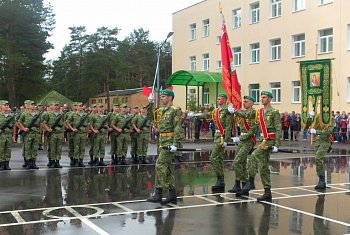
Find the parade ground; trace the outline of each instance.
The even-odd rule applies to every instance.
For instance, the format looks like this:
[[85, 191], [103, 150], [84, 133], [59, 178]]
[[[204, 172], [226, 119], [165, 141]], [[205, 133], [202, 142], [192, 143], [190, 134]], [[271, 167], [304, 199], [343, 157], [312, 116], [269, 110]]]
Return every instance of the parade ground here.
[[[173, 234], [206, 234], [210, 235], [229, 234], [248, 235], [253, 234], [350, 234], [350, 169], [350, 144], [334, 143], [332, 151], [325, 158], [327, 189], [323, 191], [313, 189], [318, 180], [315, 163], [313, 148], [309, 141], [283, 141], [280, 149], [295, 150], [294, 153], [272, 153], [270, 164], [273, 201], [257, 203], [256, 198], [264, 194], [259, 174], [255, 178], [256, 189], [251, 191], [248, 197], [238, 197], [226, 191], [234, 185], [233, 163], [236, 146], [227, 147], [225, 151], [225, 175], [226, 189], [224, 193], [212, 194], [211, 187], [217, 181], [210, 163], [210, 153], [213, 144], [211, 140], [199, 140], [183, 144], [185, 148], [196, 148], [201, 150], [184, 152], [182, 163], [174, 163], [178, 201], [177, 205], [171, 204], [163, 206], [145, 201], [152, 194], [155, 178], [156, 144], [149, 144], [149, 165], [140, 165], [93, 167], [87, 165], [89, 159], [87, 150], [84, 162], [87, 166], [83, 168], [70, 168], [67, 153], [67, 143], [64, 143], [61, 164], [63, 169], [48, 169], [47, 164], [46, 150], [39, 151], [37, 163], [39, 170], [27, 170], [22, 168], [23, 162], [21, 144], [14, 144], [10, 163], [11, 171], [2, 171], [0, 183], [0, 234], [75, 234], [126, 234], [130, 235]], [[107, 143], [105, 163], [110, 163], [109, 146]], [[165, 189], [162, 197], [168, 196]]]

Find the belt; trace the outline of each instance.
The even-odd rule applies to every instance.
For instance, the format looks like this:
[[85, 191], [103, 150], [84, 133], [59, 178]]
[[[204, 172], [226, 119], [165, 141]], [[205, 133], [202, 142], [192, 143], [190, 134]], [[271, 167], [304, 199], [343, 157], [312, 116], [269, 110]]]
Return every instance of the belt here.
[[174, 136], [174, 132], [170, 132], [166, 133], [160, 133], [160, 137], [169, 137]]
[[241, 132], [240, 134], [241, 136], [246, 135], [249, 133], [245, 133]]
[[[267, 139], [275, 139], [276, 138], [276, 134], [274, 133], [268, 133], [267, 136], [268, 134]], [[262, 132], [260, 135], [262, 137], [264, 137]]]

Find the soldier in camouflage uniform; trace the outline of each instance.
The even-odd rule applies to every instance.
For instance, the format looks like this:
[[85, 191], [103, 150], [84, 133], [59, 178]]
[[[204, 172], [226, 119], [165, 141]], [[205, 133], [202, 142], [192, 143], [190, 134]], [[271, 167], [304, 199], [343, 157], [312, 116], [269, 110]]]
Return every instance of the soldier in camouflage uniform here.
[[[39, 140], [38, 138], [39, 134], [40, 126], [42, 121], [41, 118], [41, 113], [39, 113], [35, 112], [35, 102], [33, 101], [29, 101], [28, 104], [28, 111], [21, 114], [21, 115], [18, 121], [18, 124], [21, 130], [26, 133], [24, 137], [23, 136], [25, 148], [24, 149], [24, 154], [26, 161], [26, 169], [39, 169], [36, 164], [37, 155]], [[34, 125], [30, 128], [27, 128], [32, 124]]]
[[[73, 155], [74, 163], [73, 167], [85, 167], [84, 163], [83, 162], [85, 151], [85, 143], [88, 137], [89, 116], [88, 118], [89, 113], [84, 113], [83, 110], [83, 105], [81, 102], [77, 102], [77, 112], [73, 112], [67, 117], [66, 124], [68, 128], [72, 131], [71, 136], [73, 138], [74, 150], [74, 157]], [[79, 126], [80, 123], [80, 128]]]
[[[259, 111], [259, 127], [261, 135], [259, 139], [259, 146], [253, 152], [251, 156], [251, 162], [249, 166], [249, 177], [255, 177], [257, 167], [256, 164], [258, 164], [260, 175], [264, 189], [264, 193], [262, 197], [257, 198], [257, 201], [271, 201], [272, 197], [271, 190], [270, 169], [269, 168], [270, 156], [271, 148], [273, 153], [277, 152], [281, 142], [281, 132], [280, 115], [278, 110], [273, 108], [270, 103], [273, 97], [272, 93], [268, 91], [261, 91], [261, 102], [263, 106]], [[242, 188], [242, 190], [236, 193], [236, 196], [247, 195], [252, 188], [250, 181], [248, 181], [246, 185]]]
[[[21, 115], [25, 112], [27, 112], [28, 104], [28, 102], [31, 100], [25, 100], [24, 103], [24, 110], [22, 110], [17, 114], [15, 118], [17, 129], [20, 130], [20, 127], [18, 121]], [[23, 143], [22, 148], [22, 155], [24, 162], [25, 163], [21, 166], [24, 168], [28, 167], [27, 166], [26, 160], [24, 155], [25, 151], [24, 149], [25, 145]], [[20, 139], [22, 138], [22, 142], [24, 141], [22, 137], [19, 133], [18, 135]]]
[[77, 107], [77, 102], [72, 102], [71, 106], [72, 110], [71, 112], [67, 112], [64, 117], [64, 124], [66, 131], [65, 129], [65, 133], [67, 133], [68, 143], [68, 156], [70, 159], [70, 166], [74, 166], [75, 165], [74, 154], [74, 147], [73, 134], [69, 127], [67, 125], [66, 121], [70, 115], [71, 115], [77, 111], [78, 105]]
[[134, 134], [137, 138], [137, 155], [134, 157], [142, 161], [142, 164], [148, 164], [148, 162], [146, 158], [147, 156], [148, 145], [150, 132], [150, 127], [152, 124], [152, 120], [147, 117], [147, 112], [146, 107], [142, 106], [140, 106], [140, 114], [133, 118], [132, 123], [132, 125], [135, 131], [135, 134]]
[[[97, 161], [98, 164], [98, 156], [97, 159], [94, 159], [94, 141], [92, 137], [93, 136], [95, 136], [92, 134], [92, 130], [88, 129], [88, 143], [90, 147], [89, 150], [90, 162], [89, 160], [88, 165], [95, 165]], [[97, 114], [97, 109], [96, 104], [92, 104], [90, 108], [91, 110], [91, 114], [89, 116], [89, 122], [93, 121], [93, 116]]]
[[105, 142], [108, 137], [107, 128], [108, 130], [108, 116], [103, 114], [103, 104], [99, 103], [96, 105], [97, 109], [97, 114], [91, 116], [90, 128], [92, 132], [91, 137], [93, 146], [96, 165], [101, 166], [106, 166], [106, 165], [103, 159], [104, 159], [105, 153]]
[[116, 117], [118, 116], [120, 111], [119, 104], [114, 104], [113, 107], [113, 111], [114, 112], [110, 113], [108, 123], [109, 121], [110, 131], [110, 135], [111, 151], [111, 162], [113, 165], [117, 165], [118, 164], [117, 157], [117, 132], [112, 127], [111, 129], [111, 124]]
[[217, 96], [217, 102], [218, 108], [215, 109], [214, 114], [214, 118], [215, 128], [216, 132], [214, 138], [214, 144], [212, 152], [210, 157], [212, 165], [217, 177], [217, 181], [216, 184], [212, 186], [212, 192], [222, 192], [225, 190], [224, 173], [224, 164], [223, 162], [224, 150], [227, 145], [227, 143], [230, 139], [231, 135], [231, 116], [227, 109], [226, 103], [227, 101], [227, 94], [222, 93]]
[[[227, 191], [231, 193], [236, 193], [241, 190], [241, 181], [242, 183], [242, 187], [244, 187], [247, 181], [247, 157], [253, 148], [256, 143], [256, 139], [255, 135], [257, 127], [255, 120], [256, 120], [257, 114], [256, 110], [253, 107], [255, 100], [252, 96], [244, 96], [243, 104], [244, 110], [240, 110], [235, 112], [236, 119], [239, 120], [239, 127], [241, 132], [240, 137], [233, 137], [233, 142], [238, 143], [238, 147], [234, 161], [235, 184], [232, 189]], [[244, 118], [246, 116], [248, 118]], [[241, 118], [239, 117], [244, 116]], [[240, 114], [243, 113], [243, 115]]]
[[111, 127], [115, 130], [117, 131], [117, 151], [118, 163], [121, 165], [128, 165], [126, 161], [126, 157], [128, 148], [129, 135], [129, 131], [131, 128], [131, 122], [132, 116], [126, 114], [127, 106], [126, 104], [122, 104], [121, 107], [121, 111], [119, 115], [115, 117], [111, 123]]
[[11, 109], [9, 108], [8, 101], [4, 100], [1, 100], [0, 103], [1, 114], [0, 115], [0, 128], [1, 126], [0, 133], [0, 171], [5, 170], [12, 170], [9, 166], [9, 162], [11, 158], [11, 153], [12, 141], [14, 141], [15, 135], [14, 130], [15, 122], [15, 118], [13, 114], [10, 114]]
[[322, 127], [321, 122], [322, 115], [318, 114], [315, 116], [314, 123], [311, 124], [310, 134], [316, 134], [315, 152], [316, 168], [316, 172], [319, 178], [319, 182], [318, 183], [315, 187], [315, 189], [322, 189], [320, 190], [326, 189], [325, 173], [324, 160], [325, 154], [327, 153], [331, 146], [333, 141], [332, 135], [334, 126], [335, 126], [335, 121], [333, 117], [334, 116], [330, 116], [330, 120], [329, 124]]
[[[174, 92], [170, 90], [162, 90], [160, 96], [160, 103], [162, 106], [159, 111], [159, 122], [157, 123], [157, 127], [159, 131], [159, 145], [158, 147], [160, 151], [156, 163], [157, 182], [156, 187], [155, 195], [154, 195], [147, 199], [147, 201], [155, 203], [161, 202], [162, 204], [173, 203], [177, 203], [177, 199], [175, 187], [175, 180], [173, 171], [172, 160], [174, 154], [177, 150], [177, 146], [179, 142], [183, 140], [183, 135], [181, 123], [181, 116], [180, 112], [177, 107], [173, 105]], [[149, 98], [150, 104], [147, 108], [149, 117], [153, 114], [152, 109], [153, 97], [152, 93]], [[169, 188], [169, 194], [167, 198], [162, 201], [162, 191], [164, 187]], [[169, 150], [162, 149], [162, 147], [169, 147]]]
[[[138, 150], [137, 143], [137, 134], [135, 134], [135, 130], [132, 125], [132, 127], [130, 130], [130, 152], [132, 160], [132, 163], [136, 164], [140, 162], [139, 161], [137, 154], [137, 148]], [[138, 106], [134, 106], [132, 110], [131, 117], [132, 115], [133, 119], [137, 117], [139, 114], [139, 108]]]
[[59, 102], [53, 101], [50, 105], [50, 111], [45, 112], [43, 115], [43, 126], [47, 133], [48, 146], [48, 150], [49, 162], [47, 166], [51, 168], [62, 168], [59, 162], [61, 158], [63, 135], [64, 113], [60, 112]]

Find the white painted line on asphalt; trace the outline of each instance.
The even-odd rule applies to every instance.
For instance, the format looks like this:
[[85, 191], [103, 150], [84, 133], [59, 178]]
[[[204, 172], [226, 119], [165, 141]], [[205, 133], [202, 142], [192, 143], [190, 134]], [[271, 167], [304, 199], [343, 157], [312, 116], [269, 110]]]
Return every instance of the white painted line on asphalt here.
[[116, 202], [112, 202], [114, 203], [110, 203], [116, 206], [125, 211], [129, 212], [133, 212], [133, 210], [122, 205]]
[[195, 197], [209, 202], [216, 204], [222, 204], [222, 203], [212, 200], [203, 196], [199, 196], [195, 195]]
[[82, 223], [83, 223], [92, 229], [96, 232], [101, 235], [109, 235], [109, 233], [108, 233], [93, 223], [87, 218], [84, 217], [79, 213], [71, 207], [68, 207], [67, 205], [66, 209], [71, 213], [78, 219], [80, 219]]
[[272, 190], [272, 193], [282, 195], [287, 196], [287, 197], [291, 195], [287, 194], [281, 193], [275, 190]]
[[[305, 188], [299, 187], [298, 189], [302, 190], [303, 191], [314, 193], [316, 192], [317, 193], [315, 190], [310, 190]], [[319, 192], [319, 194], [320, 194], [320, 193]]]
[[22, 218], [22, 216], [16, 211], [15, 211], [11, 212], [11, 213], [17, 221], [18, 223], [22, 223], [26, 221]]

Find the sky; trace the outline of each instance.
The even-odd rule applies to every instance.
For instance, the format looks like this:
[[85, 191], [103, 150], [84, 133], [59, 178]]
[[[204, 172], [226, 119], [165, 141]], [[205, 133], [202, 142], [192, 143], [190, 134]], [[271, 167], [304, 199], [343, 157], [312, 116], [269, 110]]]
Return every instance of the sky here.
[[49, 51], [44, 58], [54, 60], [58, 58], [63, 47], [70, 42], [70, 31], [68, 27], [86, 26], [87, 34], [94, 34], [97, 28], [104, 26], [111, 29], [117, 27], [121, 30], [117, 39], [122, 40], [127, 36], [135, 29], [142, 28], [149, 31], [149, 37], [151, 41], [163, 41], [172, 30], [172, 13], [190, 6], [202, 1], [203, 0], [111, 0], [44, 0], [45, 5], [49, 3], [53, 6], [53, 11], [55, 15], [56, 25], [51, 37], [47, 39], [54, 44], [55, 49]]

